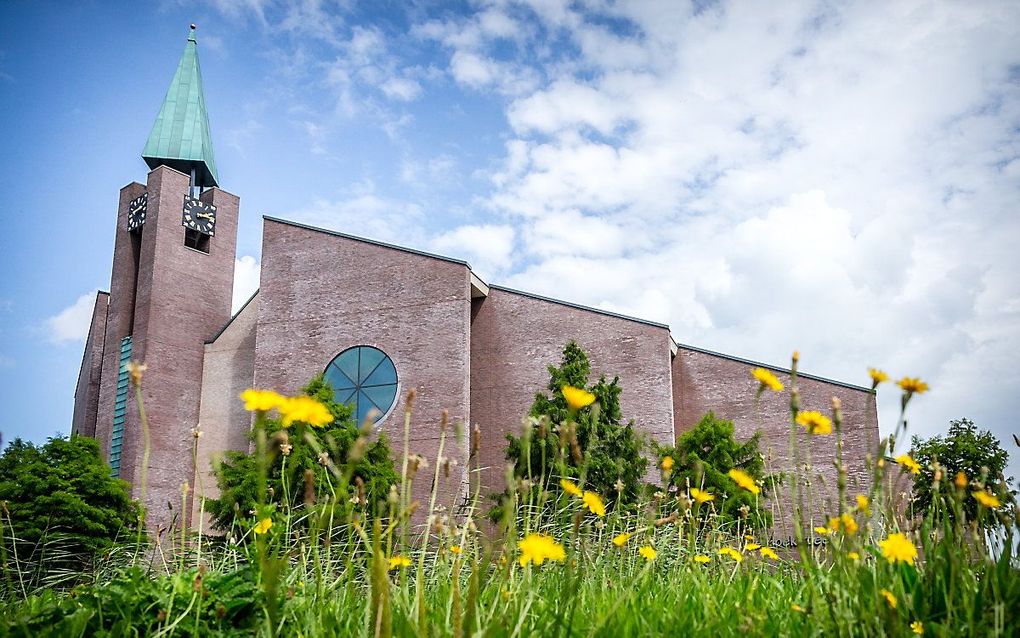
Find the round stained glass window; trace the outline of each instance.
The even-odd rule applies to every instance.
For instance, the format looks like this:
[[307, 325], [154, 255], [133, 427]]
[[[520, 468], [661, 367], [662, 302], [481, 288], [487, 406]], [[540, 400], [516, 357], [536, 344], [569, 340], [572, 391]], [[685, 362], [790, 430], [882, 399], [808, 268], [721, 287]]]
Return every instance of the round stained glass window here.
[[388, 413], [394, 403], [398, 388], [397, 373], [392, 360], [383, 352], [377, 348], [369, 346], [356, 346], [341, 352], [329, 363], [324, 373], [325, 380], [334, 388], [336, 402], [352, 406], [352, 415], [360, 425], [371, 411], [377, 411], [372, 423], [377, 422]]

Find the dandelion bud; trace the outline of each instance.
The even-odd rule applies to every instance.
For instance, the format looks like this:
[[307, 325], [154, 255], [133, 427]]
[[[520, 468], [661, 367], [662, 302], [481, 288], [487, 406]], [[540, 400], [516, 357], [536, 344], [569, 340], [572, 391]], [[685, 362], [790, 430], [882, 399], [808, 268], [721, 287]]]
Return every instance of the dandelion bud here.
[[405, 403], [405, 413], [410, 414], [413, 409], [413, 405], [416, 399], [416, 390], [412, 387], [408, 392], [406, 396]]
[[314, 504], [316, 499], [315, 494], [315, 478], [314, 471], [310, 468], [305, 470], [304, 475], [304, 501], [305, 505], [310, 507]]
[[794, 350], [792, 354], [792, 362], [796, 365], [799, 361], [799, 351], [795, 350]]
[[275, 492], [274, 488], [270, 486], [269, 488], [268, 486], [267, 492], [269, 499], [270, 499], [274, 498], [275, 494]]
[[396, 485], [391, 485], [390, 489], [388, 493], [387, 500], [391, 505], [396, 505], [399, 501], [399, 494]]
[[280, 451], [283, 456], [289, 456], [293, 449], [292, 445], [288, 444], [284, 444], [280, 446]]
[[750, 512], [750, 507], [747, 505], [742, 505], [739, 509], [740, 516], [743, 518], [749, 517], [748, 516]]
[[191, 429], [191, 434], [194, 439], [197, 439], [201, 437], [203, 433], [199, 428], [200, 427], [196, 427]]
[[602, 530], [606, 527], [604, 520], [600, 519], [594, 523], [595, 528], [601, 531]]
[[479, 451], [481, 434], [480, 436], [480, 428], [476, 423], [471, 430], [470, 449], [470, 457], [472, 458], [476, 457]]
[[447, 409], [443, 409], [441, 413], [440, 428], [440, 432], [443, 433], [447, 432], [449, 417], [449, 413]]
[[966, 488], [968, 484], [968, 480], [965, 473], [963, 471], [959, 471], [956, 475], [954, 482], [955, 486], [959, 489], [962, 490]]
[[317, 460], [318, 463], [323, 466], [327, 466], [330, 460], [328, 452], [323, 451], [318, 455]]
[[144, 363], [131, 360], [124, 365], [124, 369], [128, 372], [132, 386], [137, 387], [141, 385], [142, 377], [147, 367]]
[[831, 400], [832, 408], [835, 412], [841, 409], [841, 401], [838, 397], [834, 396], [833, 396]]
[[185, 499], [190, 491], [190, 488], [189, 483], [186, 482], [182, 483], [180, 491]]
[[618, 478], [614, 485], [615, 490], [619, 493], [623, 492], [625, 488], [625, 485], [622, 480]]

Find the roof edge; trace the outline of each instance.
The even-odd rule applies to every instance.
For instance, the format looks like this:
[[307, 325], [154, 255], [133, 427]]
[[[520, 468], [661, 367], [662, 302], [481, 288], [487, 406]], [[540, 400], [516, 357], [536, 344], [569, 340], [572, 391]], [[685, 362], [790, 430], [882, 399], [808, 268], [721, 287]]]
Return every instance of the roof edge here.
[[204, 342], [205, 346], [214, 343], [227, 329], [234, 321], [247, 307], [258, 295], [260, 291], [259, 287], [238, 310], [212, 337]]
[[464, 266], [471, 270], [470, 264], [466, 261], [437, 254], [401, 246], [320, 227], [310, 225], [267, 215], [263, 215], [263, 221], [270, 221], [330, 235], [398, 251], [452, 263]]
[[584, 305], [553, 298], [544, 296], [538, 294], [489, 283], [490, 290], [497, 290], [520, 295], [534, 299], [587, 311], [602, 315], [625, 320], [664, 329], [669, 331], [669, 325], [618, 313]]
[[[735, 356], [677, 342], [679, 350], [686, 350], [719, 357], [752, 366], [765, 368], [770, 370], [787, 374], [791, 373], [791, 369]], [[871, 394], [876, 394], [874, 389], [813, 374], [805, 373], [798, 371], [797, 376], [803, 378], [827, 383], [854, 390], [861, 391]]]

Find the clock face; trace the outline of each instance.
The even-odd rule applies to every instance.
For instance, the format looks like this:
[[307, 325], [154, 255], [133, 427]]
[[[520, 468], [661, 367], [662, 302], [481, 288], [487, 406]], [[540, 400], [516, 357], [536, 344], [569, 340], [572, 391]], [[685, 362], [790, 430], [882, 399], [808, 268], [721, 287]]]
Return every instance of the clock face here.
[[147, 207], [147, 193], [144, 193], [130, 202], [128, 208], [127, 225], [128, 231], [135, 231], [145, 222]]
[[184, 202], [182, 217], [182, 226], [210, 236], [214, 236], [216, 207], [192, 197], [186, 196]]

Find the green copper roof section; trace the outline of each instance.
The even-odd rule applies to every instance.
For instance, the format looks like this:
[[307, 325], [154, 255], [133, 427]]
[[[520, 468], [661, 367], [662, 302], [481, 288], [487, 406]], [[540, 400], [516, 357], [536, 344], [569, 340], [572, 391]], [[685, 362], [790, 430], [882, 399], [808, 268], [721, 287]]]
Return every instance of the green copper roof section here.
[[204, 96], [193, 24], [186, 46], [145, 146], [142, 155], [150, 169], [165, 165], [188, 174], [194, 169], [196, 173], [196, 185], [200, 187], [216, 186], [218, 182], [207, 111]]

